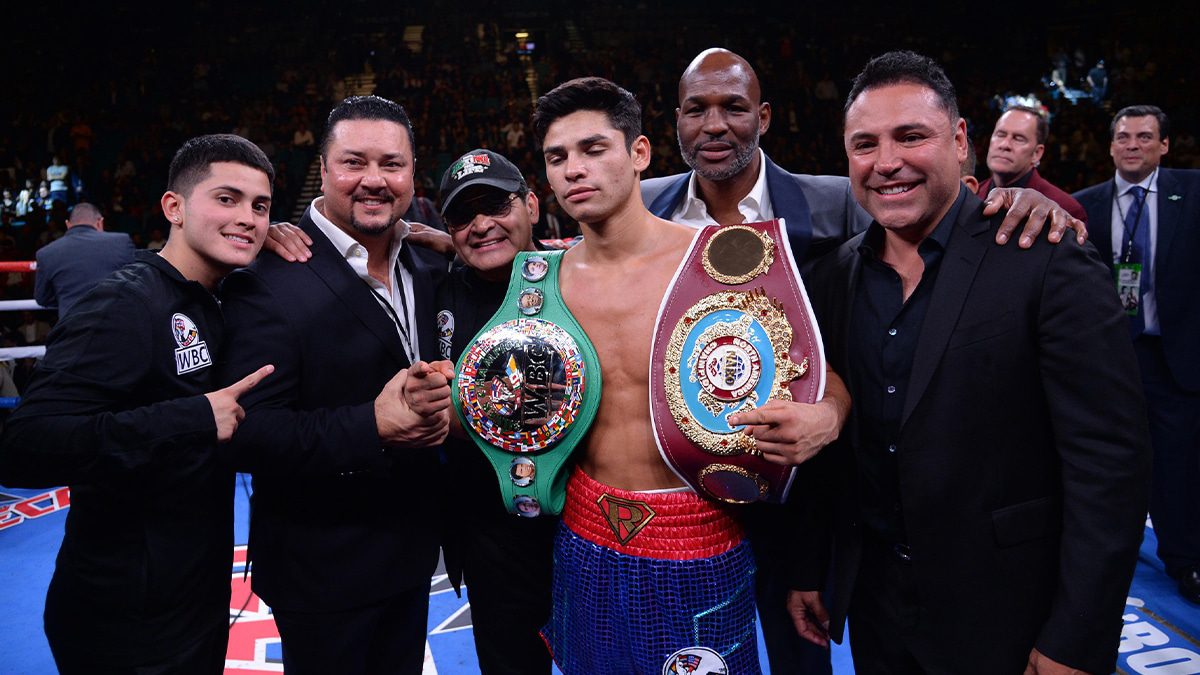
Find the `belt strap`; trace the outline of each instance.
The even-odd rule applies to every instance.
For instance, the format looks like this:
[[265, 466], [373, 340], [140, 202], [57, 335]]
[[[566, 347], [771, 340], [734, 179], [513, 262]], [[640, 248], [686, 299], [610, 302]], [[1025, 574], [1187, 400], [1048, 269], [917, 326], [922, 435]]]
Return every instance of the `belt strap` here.
[[600, 364], [593, 346], [562, 300], [558, 282], [562, 251], [520, 253], [515, 260], [508, 290], [500, 307], [460, 357], [451, 397], [464, 427], [495, 469], [506, 509], [524, 517], [561, 513], [564, 504], [567, 472], [562, 469], [591, 426], [598, 408], [601, 394]]

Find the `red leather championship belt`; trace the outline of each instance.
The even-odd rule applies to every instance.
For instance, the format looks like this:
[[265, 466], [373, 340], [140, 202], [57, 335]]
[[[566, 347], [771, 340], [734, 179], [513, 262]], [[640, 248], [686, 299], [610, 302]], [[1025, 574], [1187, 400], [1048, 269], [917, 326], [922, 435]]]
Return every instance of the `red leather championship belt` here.
[[823, 396], [825, 365], [819, 331], [781, 220], [705, 228], [697, 234], [663, 301], [657, 318], [650, 374], [651, 409], [656, 441], [664, 460], [701, 495], [726, 503], [784, 502], [797, 469], [765, 461], [754, 438], [729, 425], [728, 416], [762, 406], [770, 399], [814, 403]]

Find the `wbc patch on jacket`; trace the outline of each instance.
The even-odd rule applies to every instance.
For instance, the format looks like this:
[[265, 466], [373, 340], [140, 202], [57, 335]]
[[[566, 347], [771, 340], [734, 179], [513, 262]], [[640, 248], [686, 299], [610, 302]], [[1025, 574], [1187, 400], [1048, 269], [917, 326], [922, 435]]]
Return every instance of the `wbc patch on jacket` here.
[[171, 325], [173, 338], [178, 346], [174, 353], [177, 371], [180, 375], [207, 367], [212, 364], [211, 357], [206, 342], [201, 340], [196, 324], [187, 316], [181, 313], [176, 313], [172, 316]]
[[455, 328], [455, 318], [452, 312], [448, 310], [440, 310], [436, 316], [436, 323], [438, 334], [438, 346], [440, 355], [444, 359], [451, 359], [452, 344]]

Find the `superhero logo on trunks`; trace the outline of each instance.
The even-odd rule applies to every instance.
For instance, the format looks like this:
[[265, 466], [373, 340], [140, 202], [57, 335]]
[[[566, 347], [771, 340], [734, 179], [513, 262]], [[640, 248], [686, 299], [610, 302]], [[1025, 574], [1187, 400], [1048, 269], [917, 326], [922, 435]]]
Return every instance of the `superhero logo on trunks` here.
[[604, 493], [597, 500], [597, 504], [617, 539], [622, 545], [626, 545], [631, 540], [655, 517], [656, 513], [649, 505], [643, 502], [614, 497]]
[[508, 321], [493, 327], [476, 338], [464, 358], [456, 383], [464, 415], [471, 426], [487, 443], [499, 449], [514, 453], [536, 452], [548, 448], [563, 436], [580, 412], [587, 379], [583, 355], [574, 339], [562, 328], [541, 319], [523, 318]]
[[793, 330], [779, 302], [770, 298], [760, 289], [749, 291], [729, 291], [707, 295], [686, 312], [671, 334], [666, 352], [664, 377], [668, 407], [678, 427], [691, 442], [704, 451], [721, 456], [748, 454], [761, 456], [754, 438], [729, 425], [727, 418], [732, 414], [753, 409], [772, 399], [793, 400], [787, 384], [808, 371], [808, 358], [798, 364], [789, 359]]
[[697, 646], [682, 649], [669, 656], [663, 666], [662, 675], [728, 675], [728, 667], [722, 656], [711, 648]]
[[746, 226], [726, 226], [709, 240], [704, 249], [702, 256], [702, 264], [707, 274], [716, 281], [729, 285], [737, 285], [746, 283], [768, 270], [774, 258], [774, 241], [767, 234]]

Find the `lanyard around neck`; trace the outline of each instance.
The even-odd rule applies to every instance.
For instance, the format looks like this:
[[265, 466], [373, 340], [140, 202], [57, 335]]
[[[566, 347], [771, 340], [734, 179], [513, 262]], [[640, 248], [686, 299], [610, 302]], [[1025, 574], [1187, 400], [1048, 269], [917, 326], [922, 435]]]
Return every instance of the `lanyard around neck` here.
[[[1132, 228], [1126, 226], [1126, 213], [1121, 207], [1116, 182], [1114, 177], [1113, 197], [1126, 234], [1124, 243], [1122, 247], [1121, 262], [1128, 264], [1131, 259], [1134, 240], [1146, 203], [1151, 197], [1151, 191], [1147, 188], [1142, 188], [1146, 191], [1140, 202], [1135, 195], [1131, 195], [1137, 209], [1134, 213], [1134, 223]], [[1146, 251], [1143, 255], [1149, 255], [1150, 251]]]
[[418, 356], [415, 351], [408, 325], [409, 314], [406, 296], [404, 280], [399, 259], [397, 259], [393, 272], [396, 282], [396, 289], [401, 301], [403, 315], [403, 319], [396, 313], [393, 303], [382, 297], [370, 283], [360, 277], [377, 301], [385, 310], [397, 328], [400, 336], [405, 353], [409, 360], [410, 364], [416, 361]]

